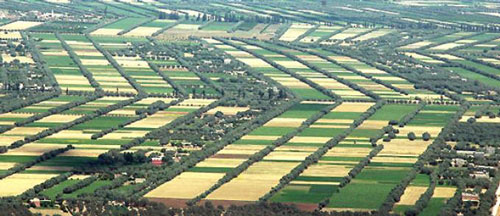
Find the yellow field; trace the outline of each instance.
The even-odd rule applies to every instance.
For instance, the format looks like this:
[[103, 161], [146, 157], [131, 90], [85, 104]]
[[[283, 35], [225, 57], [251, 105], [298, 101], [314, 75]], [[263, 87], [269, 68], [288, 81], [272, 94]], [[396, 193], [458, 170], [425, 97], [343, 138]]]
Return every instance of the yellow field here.
[[0, 39], [21, 39], [22, 37], [20, 33], [21, 32], [15, 31], [3, 31], [5, 32], [0, 32]]
[[238, 58], [238, 60], [250, 66], [250, 67], [259, 68], [272, 68], [272, 66], [266, 62], [261, 59], [255, 58]]
[[249, 144], [243, 145], [238, 145], [232, 144], [225, 147], [220, 151], [216, 154], [222, 154], [241, 155], [252, 155], [264, 148], [266, 146], [260, 145], [247, 145]]
[[183, 172], [183, 173], [171, 180], [163, 184], [146, 194], [145, 197], [150, 198], [170, 198], [187, 199], [191, 199], [204, 192], [217, 182], [221, 178], [226, 174], [222, 173], [210, 173], [188, 172]]
[[91, 33], [91, 35], [103, 35], [112, 36], [117, 35], [122, 31], [124, 30], [120, 29], [112, 29], [104, 28], [100, 28], [96, 30]]
[[417, 49], [432, 44], [432, 42], [428, 41], [419, 41], [421, 42], [417, 42], [415, 43], [409, 44], [405, 46], [399, 47], [402, 49]]
[[44, 23], [40, 22], [24, 21], [23, 21], [16, 21], [2, 26], [0, 26], [0, 30], [24, 30], [40, 25]]
[[207, 196], [206, 200], [227, 200], [250, 201], [256, 201], [278, 183], [281, 177], [289, 173], [291, 169], [297, 166], [300, 162], [271, 162], [261, 161], [254, 164], [238, 176], [229, 182], [225, 184]]
[[408, 186], [405, 190], [399, 201], [396, 205], [414, 205], [416, 202], [420, 197], [427, 189], [427, 187], [415, 186]]
[[359, 113], [366, 112], [372, 105], [373, 107], [374, 103], [359, 103], [349, 102], [345, 102], [338, 106], [331, 111], [332, 112], [361, 112]]
[[355, 41], [363, 41], [372, 39], [384, 36], [393, 32], [392, 30], [388, 29], [381, 29], [365, 34], [353, 39]]
[[6, 155], [17, 155], [34, 156], [38, 156], [43, 154], [43, 153], [51, 151], [57, 149], [66, 147], [66, 144], [53, 144], [33, 143], [28, 143], [20, 147], [13, 149], [12, 149], [7, 152], [3, 154]]
[[453, 197], [456, 191], [456, 188], [448, 187], [436, 187], [435, 189], [432, 197], [435, 198], [449, 198]]
[[0, 197], [11, 196], [15, 196], [19, 195], [29, 189], [53, 177], [58, 176], [55, 174], [14, 174], [7, 177], [1, 180], [0, 179], [0, 183], [2, 186], [2, 190], [0, 190]]
[[47, 123], [65, 123], [73, 121], [83, 116], [79, 115], [68, 115], [58, 114], [54, 114], [41, 119], [36, 122]]
[[280, 40], [287, 41], [293, 41], [313, 27], [313, 25], [307, 24], [292, 24], [289, 28], [280, 38]]
[[241, 159], [223, 158], [209, 158], [197, 164], [196, 167], [219, 167], [230, 168], [234, 168], [243, 163], [247, 159]]
[[225, 115], [235, 115], [239, 112], [243, 112], [249, 109], [249, 107], [230, 107], [218, 106], [206, 112], [206, 114], [212, 115], [219, 111], [223, 113]]
[[17, 60], [21, 63], [26, 63], [33, 64], [34, 62], [32, 58], [27, 56], [19, 56], [13, 57], [7, 54], [3, 54], [1, 55], [4, 62], [10, 62], [8, 63], [15, 61], [13, 60]]
[[279, 117], [271, 120], [265, 124], [264, 123], [264, 127], [298, 127], [307, 119], [303, 118], [279, 118]]
[[138, 27], [125, 34], [124, 35], [124, 36], [137, 37], [143, 37], [150, 36], [154, 33], [160, 30], [162, 28], [154, 27]]

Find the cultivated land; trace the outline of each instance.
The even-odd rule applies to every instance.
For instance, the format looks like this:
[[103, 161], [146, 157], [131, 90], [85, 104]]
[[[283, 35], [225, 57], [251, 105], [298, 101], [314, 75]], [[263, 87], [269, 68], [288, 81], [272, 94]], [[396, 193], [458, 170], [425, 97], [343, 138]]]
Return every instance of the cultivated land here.
[[48, 214], [68, 215], [347, 215], [498, 215], [500, 210], [499, 188], [500, 90], [500, 29], [497, 24], [499, 4], [491, 1], [303, 1], [242, 1], [210, 0], [172, 1], [162, 0], [76, 1], [56, 0], [40, 1], [0, 0], [0, 198], [0, 214], [11, 215]]

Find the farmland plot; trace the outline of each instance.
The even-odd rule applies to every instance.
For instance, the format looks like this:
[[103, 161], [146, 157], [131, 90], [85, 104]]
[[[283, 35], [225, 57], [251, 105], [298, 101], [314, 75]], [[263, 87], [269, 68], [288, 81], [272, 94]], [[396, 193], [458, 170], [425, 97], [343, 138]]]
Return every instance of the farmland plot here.
[[299, 41], [302, 41], [300, 42], [310, 43], [318, 41], [320, 39], [329, 35], [333, 32], [342, 28], [341, 26], [330, 26], [320, 25], [320, 27], [318, 28], [313, 32], [309, 34]]
[[124, 34], [123, 36], [132, 37], [145, 37], [150, 36], [156, 32], [169, 25], [171, 25], [177, 21], [173, 20], [162, 20], [158, 19], [140, 26], [131, 30], [131, 31]]
[[[302, 122], [317, 112], [317, 110], [327, 107], [322, 104], [310, 104], [306, 102], [292, 107], [284, 113], [244, 136], [239, 140], [227, 146], [211, 157], [199, 163], [194, 167], [178, 176], [172, 180], [160, 186], [147, 194], [146, 197], [160, 200], [163, 199], [172, 201], [180, 199], [186, 201], [193, 198], [207, 190], [229, 171], [245, 161], [252, 155], [267, 147], [272, 145], [275, 140], [300, 126]], [[195, 185], [188, 190], [181, 189], [189, 185]]]
[[[320, 158], [319, 162], [308, 167], [300, 176], [293, 180], [288, 185], [273, 196], [270, 201], [277, 202], [294, 203], [307, 209], [315, 208], [318, 203], [328, 198], [337, 193], [338, 187], [341, 181], [360, 160], [367, 156], [372, 149], [370, 138], [382, 131], [383, 127], [387, 126], [390, 120], [398, 120], [408, 113], [416, 109], [416, 105], [407, 105], [387, 104], [366, 120], [342, 141]], [[369, 104], [357, 103], [348, 103], [342, 110], [340, 106], [327, 115], [331, 116], [332, 122], [336, 121], [347, 124], [351, 121], [341, 121], [344, 119], [356, 119], [364, 111], [361, 109], [357, 109]], [[320, 118], [316, 123], [322, 123]]]
[[104, 97], [96, 100], [88, 102], [84, 104], [70, 109], [58, 114], [53, 114], [33, 122], [20, 127], [16, 127], [0, 135], [1, 145], [9, 145], [16, 141], [25, 139], [23, 137], [34, 135], [49, 128], [53, 128], [59, 125], [73, 121], [100, 108], [113, 104], [108, 97]]
[[143, 60], [138, 56], [131, 57], [121, 56], [112, 56], [122, 68], [123, 68], [124, 72], [134, 79], [141, 87], [145, 92], [150, 93], [155, 93], [168, 94], [173, 92], [173, 89], [168, 82], [167, 82], [158, 74], [154, 70], [150, 68], [147, 62]]
[[384, 36], [388, 34], [392, 33], [395, 31], [388, 29], [380, 29], [354, 38], [351, 40], [358, 41], [363, 41], [373, 39]]
[[[290, 75], [275, 68], [263, 60], [256, 57], [246, 51], [242, 51], [234, 47], [230, 46], [219, 46], [218, 48], [223, 50], [230, 55], [234, 57], [238, 60], [248, 65], [257, 71], [262, 73], [267, 76], [284, 86], [288, 88], [293, 92], [307, 100], [318, 99], [331, 99], [325, 95], [321, 92], [313, 88], [307, 84]], [[244, 47], [252, 50], [257, 52], [264, 53], [270, 55], [274, 55], [274, 54], [258, 47], [249, 45], [245, 45]], [[213, 41], [207, 41], [211, 43], [222, 45], [222, 43], [218, 43]]]
[[[308, 67], [306, 68], [291, 69], [291, 70], [304, 77], [312, 81], [325, 88], [330, 90], [334, 93], [346, 99], [371, 99], [364, 94], [360, 92], [355, 90], [348, 86], [339, 82], [334, 79], [327, 76]], [[266, 43], [260, 43], [265, 47], [272, 46], [272, 47], [283, 51], [289, 54], [293, 55], [310, 64], [319, 68], [327, 70], [335, 66], [330, 62], [314, 55], [296, 50], [290, 49], [283, 47]]]
[[280, 40], [287, 41], [293, 41], [305, 33], [310, 29], [314, 27], [313, 25], [300, 23], [293, 23], [288, 29], [280, 38]]
[[69, 56], [62, 46], [60, 41], [56, 38], [54, 34], [40, 34], [31, 34], [32, 38], [41, 39], [41, 41], [37, 42], [37, 48], [41, 51], [42, 57], [47, 63], [48, 66], [54, 75], [62, 90], [77, 91], [94, 91], [94, 88], [90, 85], [89, 81], [81, 72], [77, 66]]
[[[246, 170], [234, 179], [219, 188], [207, 196], [205, 200], [216, 201], [256, 201], [278, 183], [281, 177], [286, 174], [325, 142], [333, 137], [338, 131], [334, 128], [312, 128], [313, 125], [300, 133], [285, 144], [278, 147], [260, 161], [253, 164]], [[313, 103], [303, 103], [292, 108], [278, 117], [272, 120], [243, 138], [242, 141], [252, 143], [252, 140], [258, 140], [269, 136], [273, 136], [277, 138], [289, 131], [291, 131], [298, 126], [288, 122], [299, 122], [308, 118], [327, 105], [323, 104], [317, 104]], [[315, 133], [319, 130], [325, 130], [327, 133], [317, 136]], [[318, 119], [318, 122], [329, 117]], [[296, 119], [292, 117], [299, 117], [302, 119]], [[277, 128], [272, 131], [270, 127]], [[295, 113], [301, 113], [297, 116]]]
[[475, 35], [477, 36], [468, 37], [464, 39], [462, 39], [447, 43], [437, 46], [429, 48], [429, 50], [438, 51], [445, 51], [450, 49], [459, 47], [463, 46], [480, 41], [484, 40], [488, 40], [497, 38], [499, 35], [495, 33], [483, 33], [485, 34]]
[[79, 58], [82, 63], [93, 76], [93, 77], [99, 84], [104, 91], [115, 92], [138, 93], [121, 74], [114, 68], [111, 65], [101, 52], [99, 52], [89, 40], [85, 36], [81, 35], [62, 35], [61, 37], [65, 40], [68, 45], [73, 49], [75, 53]]
[[46, 112], [53, 108], [84, 99], [83, 97], [77, 96], [59, 96], [54, 98], [47, 100], [22, 108], [6, 113], [0, 114], [0, 125], [12, 125], [16, 122], [21, 121], [38, 114]]
[[329, 38], [329, 40], [337, 41], [338, 40], [344, 40], [348, 38], [356, 37], [357, 35], [362, 34], [370, 30], [371, 29], [365, 28], [349, 28], [345, 30], [337, 34], [336, 34]]
[[[340, 209], [355, 209], [360, 210], [377, 209], [384, 202], [385, 198], [392, 188], [398, 184], [406, 175], [411, 169], [412, 165], [418, 160], [418, 156], [424, 152], [428, 146], [432, 143], [434, 138], [438, 135], [442, 128], [458, 109], [456, 106], [445, 106], [427, 105], [405, 126], [399, 129], [399, 133], [396, 138], [388, 142], [383, 142], [379, 140], [379, 144], [384, 145], [384, 148], [372, 159], [370, 164], [363, 169], [351, 182], [337, 193], [333, 195], [328, 206], [331, 210]], [[413, 141], [408, 141], [406, 135], [410, 132], [414, 132], [418, 136], [426, 131], [431, 135], [431, 139], [426, 141], [419, 137]], [[346, 197], [356, 197], [357, 201], [350, 199], [346, 199]]]
[[111, 23], [100, 28], [92, 32], [91, 35], [96, 35], [113, 36], [125, 30], [132, 28], [138, 23], [146, 21], [149, 18], [143, 18], [127, 17], [129, 18], [124, 18], [115, 22]]
[[[399, 95], [392, 93], [390, 93], [382, 88], [378, 90], [375, 88], [372, 91], [384, 98], [388, 98], [399, 99], [404, 98], [413, 100], [418, 98], [429, 101], [438, 100], [445, 97], [428, 90], [422, 89], [415, 89], [414, 84], [402, 78], [393, 75], [385, 71], [381, 70], [355, 59], [345, 56], [338, 55], [332, 54], [328, 54], [329, 57], [335, 60], [339, 63], [353, 68], [363, 73], [363, 74], [370, 75], [372, 80], [377, 79], [408, 92], [408, 95]], [[368, 91], [373, 89], [367, 86]], [[365, 85], [359, 85], [363, 87]]]
[[0, 30], [25, 30], [39, 25], [43, 24], [42, 22], [24, 21], [16, 21], [11, 23], [10, 23], [0, 26]]
[[219, 95], [219, 93], [205, 82], [201, 80], [199, 76], [185, 67], [181, 65], [178, 61], [170, 57], [166, 57], [168, 58], [158, 59], [146, 58], [146, 62], [147, 61], [156, 65], [162, 73], [166, 75], [178, 85], [192, 95]]

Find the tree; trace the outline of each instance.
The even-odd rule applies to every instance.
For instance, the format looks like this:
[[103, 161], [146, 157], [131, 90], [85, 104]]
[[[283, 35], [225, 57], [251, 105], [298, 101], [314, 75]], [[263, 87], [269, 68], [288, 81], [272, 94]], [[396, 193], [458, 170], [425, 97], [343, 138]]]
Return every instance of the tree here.
[[430, 140], [431, 136], [428, 132], [426, 132], [422, 134], [422, 138], [425, 142], [426, 141]]
[[409, 132], [408, 135], [407, 134], [409, 140], [412, 141], [416, 139], [416, 136], [414, 132]]

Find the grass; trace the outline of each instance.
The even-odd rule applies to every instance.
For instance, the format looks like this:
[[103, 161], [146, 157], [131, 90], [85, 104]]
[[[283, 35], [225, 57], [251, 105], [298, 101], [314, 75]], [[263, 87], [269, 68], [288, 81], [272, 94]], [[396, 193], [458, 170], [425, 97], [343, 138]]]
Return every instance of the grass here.
[[385, 198], [395, 185], [397, 185], [402, 178], [404, 178], [410, 168], [396, 169], [398, 170], [382, 169], [375, 169], [369, 166], [364, 169], [360, 174], [358, 174], [354, 180], [331, 197], [330, 203], [327, 207], [340, 208], [350, 208], [373, 209], [377, 209], [385, 200]]
[[425, 207], [419, 215], [438, 215], [440, 211], [441, 208], [445, 205], [446, 199], [444, 198], [431, 198], [427, 204], [426, 209]]
[[69, 194], [64, 194], [63, 197], [66, 198], [76, 198], [81, 194], [90, 194], [94, 192], [97, 189], [103, 186], [108, 185], [112, 183], [112, 181], [104, 180], [99, 180], [95, 181], [89, 185], [74, 192]]
[[328, 185], [306, 185], [290, 184], [292, 185], [287, 185], [284, 189], [280, 191], [274, 196], [271, 199], [272, 202], [284, 202], [305, 203], [312, 203], [316, 204], [327, 198], [336, 192], [338, 186]]
[[50, 198], [48, 199], [55, 199], [56, 196], [63, 193], [63, 189], [71, 185], [75, 184], [81, 180], [77, 180], [69, 179], [67, 180], [62, 182], [56, 185], [41, 192], [41, 194], [46, 196]]
[[451, 70], [457, 73], [461, 76], [468, 79], [476, 80], [484, 84], [492, 86], [500, 86], [500, 81], [493, 79], [477, 73], [475, 73], [466, 69], [457, 67], [448, 67], [444, 69], [446, 69]]

